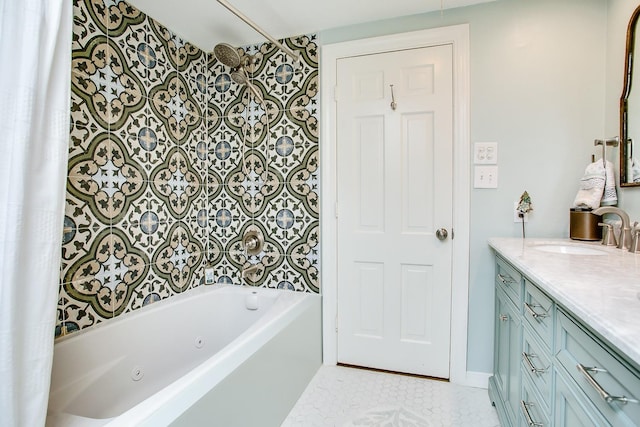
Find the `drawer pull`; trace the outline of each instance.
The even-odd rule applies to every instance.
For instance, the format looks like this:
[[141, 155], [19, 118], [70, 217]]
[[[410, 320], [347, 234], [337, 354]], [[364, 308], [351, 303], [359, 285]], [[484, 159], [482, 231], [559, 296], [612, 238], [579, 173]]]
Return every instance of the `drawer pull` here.
[[614, 396], [610, 395], [607, 391], [603, 389], [600, 385], [593, 377], [589, 372], [601, 372], [605, 373], [608, 372], [604, 369], [593, 367], [586, 367], [579, 363], [576, 367], [581, 374], [585, 377], [588, 382], [596, 391], [605, 402], [609, 403], [613, 402], [630, 403], [640, 403], [639, 401], [634, 399], [628, 398], [624, 396]]
[[528, 407], [533, 405], [532, 403], [528, 403], [524, 401], [520, 402], [521, 409], [526, 421], [527, 426], [532, 427], [543, 427], [544, 425], [543, 423], [535, 422], [530, 415]]
[[499, 316], [499, 320], [504, 322], [509, 320], [509, 319], [508, 315], [502, 314]]
[[546, 372], [548, 368], [536, 368], [533, 363], [532, 364], [531, 358], [538, 357], [534, 354], [528, 354], [525, 352], [523, 352], [522, 355], [524, 361], [527, 366], [527, 367], [531, 373], [535, 374], [539, 374], [544, 373]]
[[506, 276], [506, 277], [501, 274], [498, 274], [497, 277], [500, 282], [504, 285], [510, 285], [511, 283], [515, 283], [515, 280], [509, 276]]
[[528, 303], [525, 303], [525, 308], [534, 319], [543, 318], [545, 318], [549, 316], [546, 312], [544, 313], [537, 313], [534, 309], [533, 307], [541, 307], [538, 305], [532, 305]]

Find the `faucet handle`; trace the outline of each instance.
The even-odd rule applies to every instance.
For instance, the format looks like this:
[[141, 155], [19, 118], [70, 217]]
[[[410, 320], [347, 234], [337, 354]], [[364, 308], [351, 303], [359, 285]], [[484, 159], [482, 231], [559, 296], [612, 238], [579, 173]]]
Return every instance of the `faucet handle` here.
[[604, 227], [603, 231], [602, 244], [602, 245], [609, 246], [617, 246], [617, 240], [611, 224], [603, 223], [598, 223], [598, 225]]
[[633, 253], [640, 253], [640, 228], [636, 227], [635, 226], [632, 230], [632, 238], [630, 248], [629, 246], [629, 251]]

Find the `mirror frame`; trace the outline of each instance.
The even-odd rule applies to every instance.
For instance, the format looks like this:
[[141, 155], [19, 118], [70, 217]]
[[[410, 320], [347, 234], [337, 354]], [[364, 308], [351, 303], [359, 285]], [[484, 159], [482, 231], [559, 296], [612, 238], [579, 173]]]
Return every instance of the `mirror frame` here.
[[[620, 100], [620, 152], [619, 167], [620, 175], [619, 179], [621, 187], [640, 187], [640, 183], [627, 182], [627, 153], [628, 125], [627, 121], [628, 115], [628, 98], [631, 90], [632, 82], [634, 53], [636, 29], [637, 24], [640, 17], [640, 6], [638, 6], [631, 15], [627, 29], [625, 56], [623, 88]], [[640, 144], [640, 136], [637, 143]]]

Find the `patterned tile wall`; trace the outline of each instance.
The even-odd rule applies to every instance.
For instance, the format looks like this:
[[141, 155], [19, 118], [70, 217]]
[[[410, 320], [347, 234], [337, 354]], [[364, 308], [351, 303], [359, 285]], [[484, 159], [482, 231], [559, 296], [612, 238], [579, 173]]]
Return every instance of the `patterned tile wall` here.
[[[67, 197], [56, 335], [82, 329], [203, 284], [204, 266], [212, 262], [217, 282], [319, 292], [318, 52], [314, 35], [295, 37], [282, 41], [302, 56], [297, 65], [270, 43], [246, 47], [238, 52], [255, 58], [246, 70], [265, 101], [260, 103], [245, 86], [232, 81], [229, 68], [217, 61], [212, 53], [205, 53], [122, 0], [74, 0], [71, 113]], [[265, 248], [257, 255], [248, 257], [242, 246], [242, 235], [251, 228], [265, 235]], [[255, 266], [244, 279], [240, 270]]]

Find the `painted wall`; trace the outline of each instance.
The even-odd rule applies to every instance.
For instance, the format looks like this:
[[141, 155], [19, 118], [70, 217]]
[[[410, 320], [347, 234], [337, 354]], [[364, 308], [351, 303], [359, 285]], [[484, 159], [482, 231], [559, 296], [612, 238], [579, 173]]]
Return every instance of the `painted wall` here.
[[471, 142], [494, 141], [499, 145], [499, 189], [474, 189], [471, 194], [470, 277], [468, 355], [468, 371], [492, 372], [494, 308], [493, 257], [486, 240], [493, 236], [521, 236], [521, 225], [513, 222], [513, 205], [525, 189], [531, 195], [535, 209], [526, 228], [528, 237], [568, 237], [568, 213], [578, 188], [578, 182], [594, 150], [592, 141], [605, 135], [605, 90], [607, 39], [607, 3], [600, 0], [499, 0], [492, 3], [324, 31], [320, 33], [321, 45], [343, 41], [421, 29], [466, 23], [470, 24], [471, 114]]
[[[227, 67], [122, 0], [74, 0], [71, 113], [67, 197], [56, 335], [88, 327], [203, 284], [204, 264], [212, 262], [217, 283], [241, 283], [241, 269], [258, 266], [246, 279], [250, 285], [318, 292], [319, 258], [317, 55], [315, 36], [293, 37], [284, 41], [303, 58], [294, 70], [283, 53], [268, 43], [244, 48], [257, 59], [249, 69], [252, 80], [266, 101], [263, 105], [250, 97], [246, 88], [232, 81]], [[262, 253], [247, 257], [240, 240], [249, 226], [258, 228], [266, 237]]]

